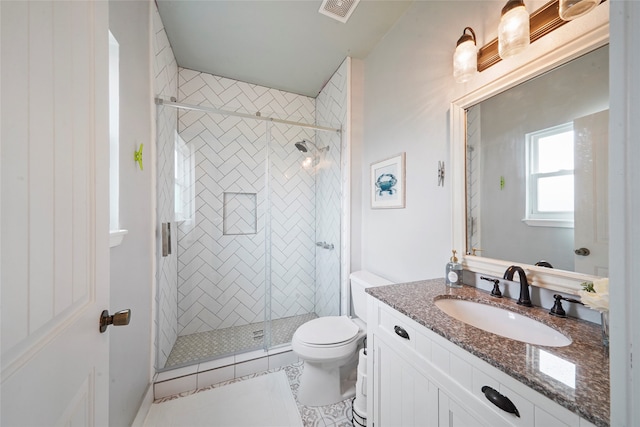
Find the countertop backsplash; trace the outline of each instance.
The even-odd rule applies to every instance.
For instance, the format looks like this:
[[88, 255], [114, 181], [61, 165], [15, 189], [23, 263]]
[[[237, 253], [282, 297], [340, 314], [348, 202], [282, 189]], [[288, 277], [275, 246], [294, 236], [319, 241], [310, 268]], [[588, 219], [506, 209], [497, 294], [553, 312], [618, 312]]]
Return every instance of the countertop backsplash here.
[[[495, 277], [473, 272], [467, 270], [463, 270], [463, 283], [485, 291], [489, 293], [494, 285], [490, 282], [480, 279], [481, 276], [494, 278], [500, 280], [500, 287], [504, 297], [506, 297], [517, 300], [519, 296], [520, 286], [519, 282], [515, 281], [508, 281], [499, 277]], [[569, 298], [580, 299], [577, 295], [539, 288], [534, 286], [530, 286], [530, 292], [533, 305], [548, 310], [552, 308], [554, 304], [553, 294], [560, 294]], [[565, 302], [563, 301], [563, 307], [569, 317], [585, 320], [593, 323], [600, 324], [601, 320], [600, 313], [587, 307], [578, 304]]]

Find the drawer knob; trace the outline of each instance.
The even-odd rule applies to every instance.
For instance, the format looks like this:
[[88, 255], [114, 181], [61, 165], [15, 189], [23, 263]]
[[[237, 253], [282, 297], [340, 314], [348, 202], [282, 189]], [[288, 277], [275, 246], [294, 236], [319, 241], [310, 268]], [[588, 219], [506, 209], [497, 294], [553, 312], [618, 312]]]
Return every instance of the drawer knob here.
[[511, 400], [494, 389], [488, 386], [483, 386], [481, 390], [485, 395], [488, 400], [496, 406], [505, 411], [509, 413], [514, 413], [517, 417], [521, 417], [520, 416], [519, 412]]
[[410, 337], [406, 330], [400, 326], [396, 325], [395, 327], [394, 325], [394, 330], [397, 335], [405, 339], [409, 340], [410, 338]]

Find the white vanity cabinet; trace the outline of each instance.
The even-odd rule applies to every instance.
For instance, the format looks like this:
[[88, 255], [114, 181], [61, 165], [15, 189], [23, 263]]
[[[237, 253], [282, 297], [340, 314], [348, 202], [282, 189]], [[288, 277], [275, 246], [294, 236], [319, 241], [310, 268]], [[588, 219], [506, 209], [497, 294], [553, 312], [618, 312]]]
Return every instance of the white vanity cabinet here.
[[[589, 426], [593, 425], [572, 412], [499, 370], [378, 300], [368, 295], [368, 344], [367, 425], [378, 427], [415, 426], [461, 427], [474, 426], [512, 426], [541, 427], [564, 426]], [[520, 417], [504, 411], [490, 402], [481, 390], [484, 386], [489, 386], [508, 398], [518, 410]]]

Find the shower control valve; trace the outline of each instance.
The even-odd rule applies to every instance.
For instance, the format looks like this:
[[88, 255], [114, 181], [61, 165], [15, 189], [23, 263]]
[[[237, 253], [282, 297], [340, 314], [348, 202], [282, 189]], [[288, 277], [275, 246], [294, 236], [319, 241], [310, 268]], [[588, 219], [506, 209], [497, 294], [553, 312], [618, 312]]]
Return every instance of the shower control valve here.
[[323, 242], [316, 242], [316, 246], [326, 249], [331, 250], [335, 249], [334, 248], [334, 244], [330, 244], [326, 242], [322, 241]]

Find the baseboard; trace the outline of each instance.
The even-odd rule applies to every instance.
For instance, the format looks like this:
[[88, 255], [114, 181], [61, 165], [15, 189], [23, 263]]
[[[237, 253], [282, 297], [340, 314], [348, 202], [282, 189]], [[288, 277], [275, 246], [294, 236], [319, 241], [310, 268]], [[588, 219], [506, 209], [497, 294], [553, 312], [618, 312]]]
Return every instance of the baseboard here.
[[131, 427], [143, 427], [147, 416], [153, 402], [154, 401], [153, 384], [149, 384], [149, 385], [145, 394], [142, 402], [134, 420]]

